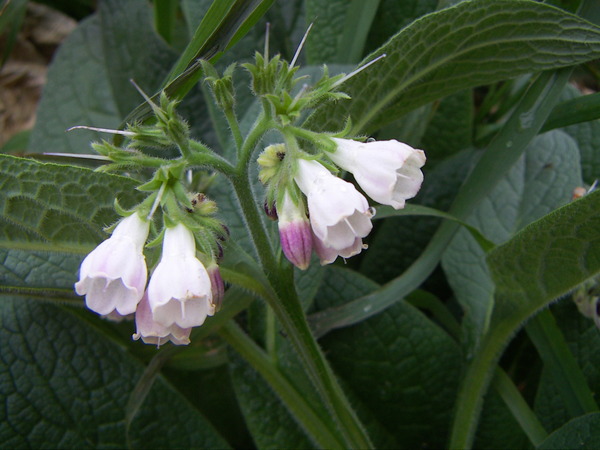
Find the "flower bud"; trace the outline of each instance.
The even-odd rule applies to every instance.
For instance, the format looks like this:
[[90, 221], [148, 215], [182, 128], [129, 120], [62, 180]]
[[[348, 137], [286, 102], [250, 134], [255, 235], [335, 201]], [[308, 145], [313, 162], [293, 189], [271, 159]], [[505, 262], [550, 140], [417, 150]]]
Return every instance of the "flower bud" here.
[[311, 256], [313, 245], [310, 223], [306, 216], [304, 209], [294, 203], [286, 190], [278, 210], [279, 222], [278, 222], [281, 245], [284, 254], [289, 261], [301, 270], [307, 269], [310, 263]]
[[225, 294], [225, 286], [220, 271], [219, 266], [213, 262], [208, 266], [207, 271], [209, 275], [211, 283], [211, 287], [213, 299], [213, 305], [215, 309], [215, 312], [219, 311], [222, 305], [223, 298]]

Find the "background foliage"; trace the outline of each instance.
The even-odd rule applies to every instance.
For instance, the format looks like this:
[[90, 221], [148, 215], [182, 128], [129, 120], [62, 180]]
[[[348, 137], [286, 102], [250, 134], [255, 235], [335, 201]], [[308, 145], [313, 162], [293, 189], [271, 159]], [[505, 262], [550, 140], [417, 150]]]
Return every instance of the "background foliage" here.
[[[294, 350], [260, 297], [261, 275], [253, 262], [254, 252], [236, 200], [225, 178], [215, 177], [206, 189], [233, 235], [223, 265], [225, 278], [256, 280], [227, 290], [224, 310], [194, 334], [190, 348], [152, 348], [131, 340], [132, 324], [106, 322], [85, 309], [73, 290], [82, 257], [107, 236], [101, 229], [115, 221], [114, 197], [125, 206], [136, 203], [135, 181], [40, 155], [45, 152], [90, 153], [89, 143], [102, 137], [93, 131], [63, 131], [77, 124], [115, 129], [125, 121], [143, 119], [148, 114], [130, 79], [152, 94], [162, 89], [183, 100], [179, 111], [190, 123], [193, 135], [227, 157], [233, 149], [224, 119], [215, 111], [195, 58], [210, 58], [221, 70], [233, 61], [247, 61], [264, 45], [265, 22], [271, 22], [271, 51], [290, 59], [308, 24], [315, 22], [302, 57], [306, 74], [320, 74], [319, 64], [327, 63], [333, 72], [350, 71], [362, 60], [384, 53], [388, 56], [343, 85], [352, 100], [326, 104], [306, 119], [307, 128], [336, 131], [351, 117], [353, 131], [381, 139], [395, 138], [427, 151], [425, 184], [414, 204], [449, 212], [454, 220], [441, 219], [435, 210], [413, 206], [398, 214], [381, 209], [366, 252], [344, 263], [323, 267], [313, 264], [307, 273], [296, 272], [296, 286], [314, 332], [344, 390], [377, 448], [499, 447], [598, 448], [600, 416], [594, 393], [600, 391], [599, 338], [594, 322], [579, 315], [569, 293], [587, 280], [587, 297], [598, 296], [592, 284], [600, 269], [600, 193], [593, 192], [573, 202], [573, 189], [591, 185], [600, 175], [599, 94], [582, 95], [582, 91], [597, 90], [600, 47], [600, 16], [596, 2], [472, 1], [373, 1], [311, 0], [273, 1], [98, 1], [44, 2], [77, 20], [79, 24], [55, 54], [25, 154], [0, 156], [0, 394], [5, 406], [0, 413], [0, 442], [7, 447], [115, 447], [300, 448], [319, 446], [303, 418], [314, 418], [324, 432], [335, 428]], [[257, 117], [245, 72], [235, 74], [242, 129]], [[0, 34], [13, 36], [28, 2], [12, 0], [0, 15]], [[254, 347], [239, 338], [241, 332], [251, 336]], [[262, 203], [260, 186], [255, 186], [255, 202]]]

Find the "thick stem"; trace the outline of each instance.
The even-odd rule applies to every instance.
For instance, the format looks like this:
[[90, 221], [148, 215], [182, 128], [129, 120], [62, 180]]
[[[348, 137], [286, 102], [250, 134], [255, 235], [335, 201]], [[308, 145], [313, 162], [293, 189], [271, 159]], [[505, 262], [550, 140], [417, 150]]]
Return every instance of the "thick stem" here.
[[311, 333], [307, 320], [296, 293], [291, 270], [280, 267], [273, 253], [272, 247], [262, 224], [259, 212], [251, 192], [246, 172], [243, 177], [239, 176], [232, 181], [253, 239], [262, 266], [278, 297], [267, 299], [295, 348], [314, 385], [327, 407], [344, 438], [346, 446], [353, 448], [371, 448], [372, 444], [363, 426], [352, 409], [315, 339]]

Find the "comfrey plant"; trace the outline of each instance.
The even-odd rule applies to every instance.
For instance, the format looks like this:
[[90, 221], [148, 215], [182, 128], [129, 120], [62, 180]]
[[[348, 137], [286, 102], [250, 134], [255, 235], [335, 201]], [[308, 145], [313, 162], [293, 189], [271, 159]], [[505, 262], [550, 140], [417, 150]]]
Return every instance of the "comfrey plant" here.
[[[132, 337], [157, 345], [170, 341], [176, 344], [188, 344], [191, 329], [202, 324], [219, 309], [224, 293], [224, 284], [217, 264], [226, 226], [214, 218], [217, 205], [203, 195], [187, 192], [182, 178], [197, 163], [230, 176], [234, 170], [212, 150], [190, 137], [188, 127], [175, 111], [176, 104], [162, 92], [159, 106], [142, 93], [155, 115], [156, 125], [133, 125], [118, 133], [128, 140], [120, 148], [106, 142], [94, 145], [94, 149], [112, 163], [101, 170], [149, 168], [155, 169], [153, 179], [137, 188], [151, 194], [141, 203], [127, 212], [115, 204], [124, 218], [115, 225], [111, 237], [96, 248], [82, 262], [79, 281], [75, 285], [76, 293], [86, 296], [86, 306], [99, 314], [113, 318], [135, 313], [137, 331]], [[269, 60], [266, 50], [264, 56], [257, 52], [254, 64], [245, 64], [244, 68], [251, 74], [253, 93], [261, 100], [262, 110], [260, 117], [244, 141], [235, 114], [235, 94], [232, 82], [235, 66], [230, 66], [221, 77], [207, 61], [201, 62], [215, 101], [229, 122], [238, 145], [238, 158], [246, 166], [260, 137], [275, 130], [285, 143], [267, 146], [258, 158], [260, 181], [266, 185], [266, 204], [269, 215], [278, 219], [281, 248], [287, 259], [298, 268], [307, 270], [314, 249], [322, 264], [333, 263], [337, 257], [350, 258], [368, 247], [362, 242], [371, 230], [375, 210], [353, 184], [340, 178], [338, 167], [352, 173], [361, 188], [375, 201], [399, 209], [419, 191], [423, 178], [421, 169], [426, 160], [424, 152], [397, 141], [348, 140], [346, 130], [334, 134], [313, 132], [297, 125], [301, 118], [316, 105], [349, 96], [337, 90], [344, 81], [376, 61], [371, 62], [349, 75], [329, 76], [325, 67], [321, 78], [311, 86], [304, 84], [298, 92], [293, 91], [306, 77], [297, 76], [298, 67], [283, 60], [277, 55]], [[144, 251], [154, 216], [160, 206], [162, 225], [148, 246], [162, 245], [161, 259], [151, 271], [149, 282]], [[182, 156], [169, 160], [148, 156], [144, 148], [176, 146]]]
[[[6, 447], [261, 448], [598, 448], [600, 347], [600, 194], [594, 181], [600, 178], [598, 104], [600, 33], [597, 0], [552, 1], [516, 0], [413, 1], [127, 0], [44, 1], [74, 15], [79, 24], [53, 57], [33, 131], [6, 141], [6, 115], [19, 110], [21, 73], [11, 75], [24, 57], [0, 63], [0, 391], [4, 404], [0, 435]], [[0, 2], [0, 40], [17, 53], [26, 48], [16, 27], [35, 7], [24, 1]]]

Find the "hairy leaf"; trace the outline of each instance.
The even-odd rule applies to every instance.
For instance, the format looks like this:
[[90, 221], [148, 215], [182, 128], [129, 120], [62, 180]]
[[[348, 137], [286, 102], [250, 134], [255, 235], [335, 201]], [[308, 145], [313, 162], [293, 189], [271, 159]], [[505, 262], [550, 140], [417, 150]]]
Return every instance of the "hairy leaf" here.
[[333, 103], [315, 113], [309, 120], [310, 127], [331, 130], [339, 129], [346, 117], [350, 116], [356, 133], [368, 133], [421, 105], [469, 87], [490, 83], [528, 73], [573, 65], [597, 58], [600, 54], [600, 29], [576, 16], [538, 2], [497, 0], [493, 2], [479, 1], [463, 2], [455, 6], [423, 17], [404, 29], [364, 61], [369, 61], [382, 54], [388, 56], [352, 78], [343, 86], [343, 90], [352, 96], [352, 102]]

